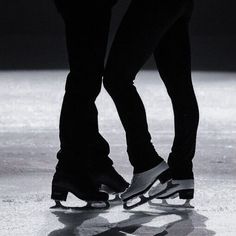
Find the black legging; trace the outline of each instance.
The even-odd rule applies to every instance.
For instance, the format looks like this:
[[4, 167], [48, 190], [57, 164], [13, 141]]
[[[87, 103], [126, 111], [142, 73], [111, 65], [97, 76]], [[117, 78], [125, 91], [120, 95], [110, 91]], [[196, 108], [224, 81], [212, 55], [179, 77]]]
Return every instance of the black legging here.
[[83, 1], [71, 0], [55, 0], [56, 5], [64, 20], [70, 70], [66, 83], [66, 89], [60, 116], [60, 138], [61, 148], [57, 156], [59, 160], [57, 168], [79, 171], [87, 171], [86, 165], [96, 168], [105, 168], [112, 165], [113, 161], [108, 157], [109, 151], [109, 145], [99, 132], [97, 114], [97, 109], [95, 103], [96, 98], [100, 92], [104, 70], [104, 62], [107, 45], [112, 6], [116, 0]]
[[134, 172], [140, 172], [153, 166], [160, 158], [156, 152], [151, 142], [151, 137], [148, 131], [145, 109], [133, 82], [138, 72], [153, 52], [162, 79], [166, 86], [169, 95], [172, 101], [175, 118], [175, 137], [171, 153], [168, 162], [173, 172], [173, 177], [177, 179], [182, 179], [193, 178], [192, 165], [192, 160], [194, 156], [197, 130], [199, 117], [198, 107], [192, 84], [191, 73], [191, 63], [189, 33], [189, 22], [191, 17], [193, 6], [193, 0], [133, 0], [120, 26], [110, 52], [106, 68], [104, 80], [104, 86], [114, 101], [126, 133], [128, 152], [130, 161], [134, 168]]

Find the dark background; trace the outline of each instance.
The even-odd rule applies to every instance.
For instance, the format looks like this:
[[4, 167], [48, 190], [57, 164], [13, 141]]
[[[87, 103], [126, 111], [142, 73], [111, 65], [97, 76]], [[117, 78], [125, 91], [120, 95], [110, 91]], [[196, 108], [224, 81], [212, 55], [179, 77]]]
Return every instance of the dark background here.
[[[0, 69], [6, 69], [10, 70], [19, 69], [55, 69], [67, 67], [67, 62], [63, 29], [63, 23], [54, 6], [52, 0], [0, 0]], [[193, 70], [217, 70], [232, 71], [236, 70], [236, 62], [235, 58], [236, 50], [236, 19], [235, 15], [236, 5], [236, 0], [229, 0], [225, 1], [219, 0], [196, 0], [191, 30]], [[111, 39], [113, 35], [122, 15], [130, 0], [120, 0], [119, 4], [113, 10], [114, 14], [111, 26]], [[144, 68], [153, 68], [152, 60]]]

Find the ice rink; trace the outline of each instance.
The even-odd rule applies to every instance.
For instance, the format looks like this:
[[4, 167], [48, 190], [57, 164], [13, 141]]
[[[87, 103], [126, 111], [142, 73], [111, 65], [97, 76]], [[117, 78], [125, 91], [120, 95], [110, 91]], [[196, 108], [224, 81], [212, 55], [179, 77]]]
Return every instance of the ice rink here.
[[[51, 181], [56, 163], [56, 153], [59, 147], [58, 132], [58, 123], [60, 110], [64, 89], [66, 71], [23, 71], [19, 72], [0, 72], [0, 236], [36, 236], [104, 235], [119, 236], [123, 235], [158, 236], [170, 235], [175, 236], [209, 236], [213, 235], [226, 236], [236, 236], [236, 230], [236, 87], [236, 73], [193, 72], [193, 78], [200, 109], [200, 122], [196, 156], [194, 160], [196, 181], [196, 192], [193, 204], [196, 208], [191, 211], [180, 211], [174, 210], [162, 211], [146, 204], [131, 211], [124, 211], [121, 205], [112, 206], [109, 210], [102, 211], [66, 212], [55, 212], [48, 210], [53, 204], [50, 198]], [[150, 130], [157, 152], [166, 159], [170, 150], [173, 139], [173, 115], [169, 98], [157, 72], [147, 71], [139, 73], [136, 84], [146, 107]], [[111, 156], [118, 171], [129, 181], [132, 173], [132, 169], [128, 162], [126, 151], [124, 132], [111, 99], [103, 89], [97, 101], [99, 113], [99, 123], [101, 132], [110, 144], [111, 150]], [[74, 196], [69, 195], [68, 204], [73, 205], [82, 204]]]

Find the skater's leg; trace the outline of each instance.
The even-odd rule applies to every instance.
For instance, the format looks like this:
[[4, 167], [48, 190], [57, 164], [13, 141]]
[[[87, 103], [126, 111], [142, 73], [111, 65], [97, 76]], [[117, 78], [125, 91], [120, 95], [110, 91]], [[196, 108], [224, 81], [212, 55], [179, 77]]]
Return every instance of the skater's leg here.
[[[123, 191], [127, 186], [127, 182], [121, 177], [117, 173], [112, 166], [112, 161], [108, 158], [109, 150], [109, 146], [105, 139], [99, 134], [97, 116], [97, 110], [95, 104], [95, 100], [101, 89], [101, 79], [103, 75], [105, 54], [108, 34], [112, 1], [103, 0], [92, 4], [84, 2], [80, 4], [76, 1], [56, 0], [57, 6], [64, 19], [66, 28], [66, 36], [70, 69], [66, 84], [66, 90], [61, 111], [60, 124], [60, 133], [61, 149], [58, 153], [58, 162], [52, 185], [52, 197], [54, 200], [58, 193], [64, 199], [68, 191], [72, 192], [78, 197], [84, 199], [88, 199], [92, 192], [93, 199], [101, 200], [107, 197], [107, 195], [99, 192], [99, 185], [105, 183], [104, 174], [108, 179], [113, 177], [106, 175], [112, 171], [113, 176], [119, 176], [119, 183]], [[94, 179], [99, 180], [101, 175], [104, 177], [101, 181], [95, 183]], [[94, 173], [95, 169], [100, 171]], [[60, 183], [59, 188], [55, 187]]]
[[[156, 195], [159, 192], [158, 198], [169, 198], [177, 195], [182, 199], [192, 199], [194, 194], [194, 178], [192, 160], [195, 153], [196, 138], [199, 116], [198, 107], [192, 83], [191, 74], [191, 60], [189, 36], [189, 22], [192, 11], [192, 6], [190, 3], [189, 9], [184, 16], [175, 23], [163, 37], [155, 53], [155, 57], [161, 77], [165, 84], [170, 97], [172, 101], [175, 119], [175, 138], [168, 162], [172, 173], [173, 180], [169, 183], [164, 191], [160, 191], [163, 186], [156, 186], [149, 192], [150, 196]], [[187, 202], [187, 207], [189, 207], [189, 202]]]
[[101, 87], [101, 83], [104, 67], [104, 61], [110, 20], [111, 6], [103, 1], [99, 4], [77, 3], [62, 1], [58, 1], [58, 6], [65, 22], [66, 30], [66, 35], [70, 72], [67, 78], [66, 85], [66, 89], [61, 112], [60, 123], [60, 133], [61, 149], [58, 155], [59, 162], [58, 167], [63, 166], [70, 165], [83, 168], [85, 164], [91, 165], [99, 167], [112, 166], [112, 161], [108, 158], [109, 150], [109, 146], [105, 139], [100, 134], [98, 129], [97, 110], [95, 103], [96, 98], [100, 91]]
[[144, 106], [134, 85], [134, 80], [136, 75], [146, 61], [154, 51], [160, 39], [165, 32], [176, 20], [181, 14], [183, 10], [183, 6], [177, 1], [172, 1], [168, 0], [163, 3], [160, 1], [153, 1], [147, 2], [143, 0], [141, 1], [132, 1], [130, 6], [122, 22], [117, 34], [110, 52], [106, 68], [104, 80], [104, 86], [114, 101], [124, 128], [126, 132], [127, 146], [130, 161], [134, 168], [134, 173], [142, 172], [151, 168], [161, 161], [161, 159], [156, 152], [151, 142], [151, 137], [149, 133]]
[[191, 60], [189, 34], [189, 22], [192, 10], [192, 5], [189, 5], [189, 9], [184, 16], [179, 19], [168, 31], [161, 40], [156, 51], [154, 53], [160, 74], [164, 82], [173, 105], [175, 121], [175, 137], [171, 153], [168, 162], [173, 174], [173, 179], [193, 179], [192, 160], [195, 154], [196, 138], [199, 116], [198, 106], [192, 83], [191, 72]]
[[162, 37], [168, 30], [183, 14], [187, 5], [187, 1], [152, 1], [148, 2], [144, 1], [132, 1], [130, 6], [122, 22], [112, 47], [105, 72], [104, 85], [114, 101], [124, 128], [125, 128], [130, 161], [134, 168], [134, 174], [132, 182], [130, 186], [121, 197], [126, 201], [147, 191], [157, 179], [163, 178], [162, 181], [166, 181], [167, 177], [163, 172], [167, 171], [168, 167], [163, 160], [156, 152], [151, 142], [151, 138], [149, 133], [144, 106], [137, 92], [133, 82], [137, 73], [149, 57], [154, 51]]

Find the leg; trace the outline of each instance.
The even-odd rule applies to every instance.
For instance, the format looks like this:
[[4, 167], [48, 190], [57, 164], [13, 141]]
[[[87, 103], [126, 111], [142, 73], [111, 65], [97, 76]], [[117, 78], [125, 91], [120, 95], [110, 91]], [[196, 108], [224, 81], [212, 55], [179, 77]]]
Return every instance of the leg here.
[[182, 205], [168, 205], [164, 199], [162, 204], [153, 205], [157, 206], [179, 208], [177, 207], [192, 208], [190, 201], [194, 196], [194, 179], [192, 159], [193, 159], [195, 152], [197, 128], [198, 127], [199, 115], [198, 107], [192, 83], [191, 74], [191, 60], [189, 34], [189, 22], [192, 10], [192, 2], [190, 1], [189, 7], [185, 15], [178, 20], [168, 31], [162, 38], [158, 47], [154, 54], [160, 74], [166, 86], [169, 95], [172, 101], [175, 121], [175, 137], [172, 149], [168, 161], [172, 174], [173, 180], [167, 184], [166, 190], [160, 192], [160, 186], [156, 186], [149, 191], [149, 195], [152, 196], [158, 193], [158, 198], [163, 199], [177, 197], [177, 196], [181, 199], [186, 199], [186, 203]]
[[[59, 160], [52, 183], [52, 198], [55, 200], [65, 200], [69, 191], [82, 200], [92, 201], [97, 200], [107, 200], [108, 195], [99, 191], [99, 185], [107, 183], [104, 175], [111, 176], [116, 185], [119, 181], [119, 186], [123, 191], [127, 186], [126, 181], [116, 172], [112, 166], [112, 161], [108, 158], [109, 150], [109, 146], [105, 139], [99, 134], [97, 116], [97, 110], [95, 105], [95, 101], [101, 89], [101, 81], [104, 69], [104, 60], [106, 49], [110, 18], [111, 8], [111, 2], [104, 0], [93, 4], [85, 3], [77, 3], [73, 1], [61, 0], [57, 0], [56, 4], [64, 19], [66, 28], [66, 34], [70, 71], [66, 83], [66, 90], [61, 111], [60, 124], [60, 133], [61, 149], [57, 155]], [[94, 170], [99, 170], [94, 174]], [[94, 178], [97, 180], [95, 183]]]
[[173, 179], [193, 179], [192, 162], [195, 152], [196, 138], [199, 116], [198, 107], [192, 83], [191, 74], [191, 57], [190, 52], [189, 29], [189, 21], [192, 10], [192, 5], [190, 5], [188, 10], [185, 15], [178, 20], [168, 31], [162, 38], [158, 47], [154, 54], [160, 74], [166, 86], [169, 95], [172, 101], [175, 119], [175, 137], [171, 153], [168, 162], [173, 174]]
[[[114, 101], [124, 128], [126, 132], [126, 136], [130, 161], [134, 168], [134, 175], [130, 186], [121, 196], [125, 203], [124, 208], [129, 209], [144, 203], [149, 200], [142, 195], [150, 189], [154, 182], [158, 180], [163, 183], [169, 180], [168, 167], [161, 157], [158, 156], [151, 142], [151, 137], [149, 133], [144, 106], [137, 92], [133, 82], [137, 73], [149, 57], [154, 51], [163, 36], [168, 30], [185, 12], [188, 1], [171, 0], [161, 1], [154, 0], [148, 2], [142, 0], [138, 1], [132, 1], [130, 6], [122, 22], [112, 47], [105, 72], [104, 85]], [[127, 206], [127, 201], [138, 196], [142, 196], [140, 202], [131, 206]]]
[[115, 39], [109, 56], [104, 79], [104, 86], [114, 101], [126, 133], [128, 152], [130, 161], [134, 168], [135, 173], [144, 171], [149, 169], [156, 165], [161, 159], [156, 152], [151, 142], [151, 137], [149, 133], [144, 106], [135, 87], [133, 82], [137, 73], [155, 49], [163, 35], [184, 12], [186, 3], [185, 1], [168, 0], [164, 1], [153, 0], [148, 2], [141, 0], [139, 1], [132, 1], [130, 6], [122, 22]]
[[56, 3], [64, 19], [66, 28], [66, 35], [70, 72], [67, 78], [66, 89], [61, 112], [60, 123], [60, 133], [61, 149], [58, 153], [58, 160], [59, 158], [58, 168], [62, 167], [75, 168], [77, 172], [79, 167], [83, 168], [85, 165], [103, 167], [112, 165], [112, 161], [108, 158], [109, 150], [109, 146], [105, 139], [100, 134], [98, 128], [97, 111], [95, 103], [96, 98], [100, 91], [104, 67], [104, 60], [106, 49], [109, 27], [111, 10], [111, 6], [104, 1], [99, 4], [97, 3], [92, 4], [84, 3], [78, 4], [61, 0]]

